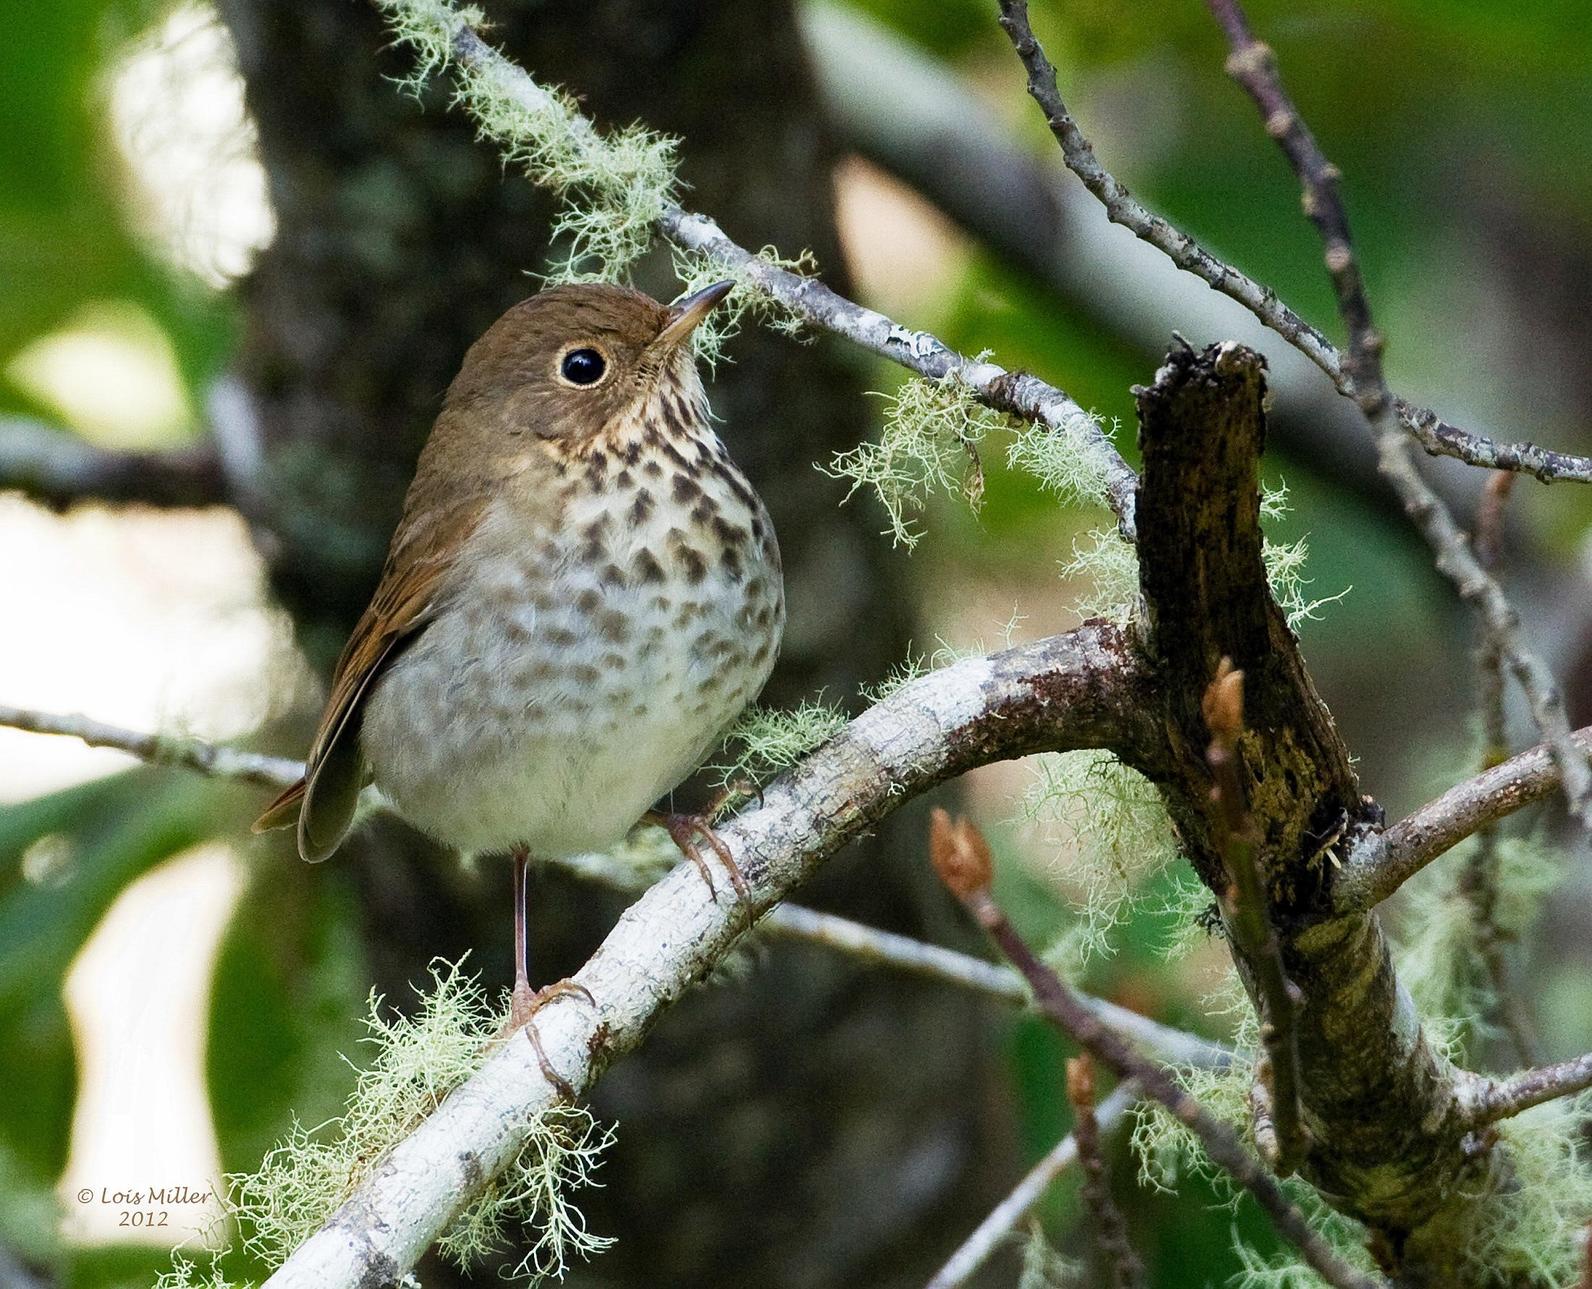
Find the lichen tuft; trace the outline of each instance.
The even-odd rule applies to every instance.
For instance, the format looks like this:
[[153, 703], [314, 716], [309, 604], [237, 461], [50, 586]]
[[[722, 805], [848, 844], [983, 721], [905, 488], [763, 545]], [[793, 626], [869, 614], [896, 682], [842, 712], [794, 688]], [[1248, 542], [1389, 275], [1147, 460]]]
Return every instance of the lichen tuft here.
[[874, 492], [886, 511], [889, 532], [895, 543], [912, 550], [924, 535], [918, 521], [933, 495], [960, 491], [976, 509], [983, 494], [983, 472], [977, 448], [991, 430], [1007, 423], [1007, 417], [980, 404], [972, 388], [952, 372], [939, 381], [916, 377], [904, 381], [893, 394], [886, 395], [881, 437], [836, 455], [823, 471], [831, 477], [852, 481], [847, 499], [864, 487]]

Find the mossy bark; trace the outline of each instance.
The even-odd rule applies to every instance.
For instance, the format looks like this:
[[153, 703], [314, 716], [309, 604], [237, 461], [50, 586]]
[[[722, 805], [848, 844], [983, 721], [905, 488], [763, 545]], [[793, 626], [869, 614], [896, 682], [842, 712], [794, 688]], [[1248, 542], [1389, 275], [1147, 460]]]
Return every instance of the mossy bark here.
[[[1157, 738], [1129, 755], [1160, 787], [1188, 857], [1213, 893], [1227, 888], [1205, 754], [1210, 738], [1199, 704], [1224, 655], [1244, 671], [1245, 729], [1239, 751], [1248, 809], [1260, 836], [1259, 861], [1287, 975], [1303, 996], [1296, 1018], [1301, 1114], [1308, 1139], [1300, 1171], [1332, 1205], [1369, 1225], [1375, 1250], [1401, 1286], [1478, 1286], [1513, 1283], [1476, 1255], [1487, 1226], [1485, 1207], [1506, 1183], [1509, 1164], [1503, 1147], [1471, 1137], [1460, 1109], [1454, 1069], [1425, 1039], [1414, 1005], [1396, 979], [1386, 938], [1375, 914], [1334, 915], [1331, 889], [1336, 870], [1327, 842], [1377, 826], [1378, 810], [1360, 793], [1347, 750], [1309, 677], [1296, 640], [1266, 583], [1259, 518], [1258, 464], [1265, 437], [1265, 360], [1239, 345], [1174, 349], [1150, 387], [1137, 391], [1143, 468], [1138, 504], [1142, 613], [1140, 638], [1163, 716]], [[1254, 996], [1254, 967], [1230, 935], [1237, 966]]]

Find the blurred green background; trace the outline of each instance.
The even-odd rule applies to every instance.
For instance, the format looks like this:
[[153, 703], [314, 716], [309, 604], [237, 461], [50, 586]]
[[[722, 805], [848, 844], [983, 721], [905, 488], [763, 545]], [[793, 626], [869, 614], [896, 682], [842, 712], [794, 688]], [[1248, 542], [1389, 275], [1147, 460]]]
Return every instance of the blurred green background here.
[[[1469, 427], [1580, 452], [1591, 451], [1592, 125], [1592, 8], [1582, 3], [1370, 0], [1358, 4], [1254, 3], [1249, 10], [1325, 149], [1340, 166], [1395, 389]], [[251, 256], [271, 237], [270, 213], [224, 27], [204, 7], [110, 0], [8, 5], [0, 71], [0, 417], [32, 419], [108, 449], [158, 450], [201, 441], [212, 392], [245, 332]], [[295, 1115], [314, 1124], [342, 1104], [372, 970], [359, 932], [358, 891], [345, 880], [276, 876], [286, 859], [243, 838], [259, 793], [97, 759], [59, 763], [55, 791], [31, 791], [32, 736], [10, 735], [0, 745], [0, 1264], [58, 1286], [145, 1285], [165, 1260], [155, 1246], [102, 1246], [58, 1238], [54, 1188], [91, 1125], [72, 1122], [80, 1075], [62, 984], [80, 949], [127, 886], [172, 858], [219, 837], [231, 848], [241, 884], [214, 958], [204, 1058], [220, 1167], [250, 1168]], [[1293, 509], [1273, 537], [1309, 540], [1312, 596], [1343, 595], [1300, 632], [1320, 688], [1359, 758], [1364, 785], [1397, 817], [1476, 762], [1471, 625], [1372, 475], [1365, 439], [1325, 437], [1307, 409], [1333, 403], [1319, 379], [1279, 418], [1264, 474], [1288, 486]], [[1068, 100], [1106, 165], [1158, 211], [1261, 280], [1334, 336], [1331, 294], [1291, 176], [1244, 98], [1220, 71], [1225, 49], [1201, 4], [1035, 4], [1033, 13]], [[855, 114], [900, 112], [877, 130], [913, 133], [912, 104], [832, 103], [838, 237], [860, 298], [963, 349], [1039, 373], [1121, 425], [1132, 458], [1133, 384], [1149, 381], [1168, 336], [1145, 300], [1114, 291], [1046, 281], [937, 206], [1004, 204], [1012, 193], [947, 172], [934, 185], [905, 182]], [[1019, 639], [1067, 627], [1077, 591], [1058, 571], [1098, 516], [1061, 509], [991, 448], [982, 509], [936, 500], [914, 553], [882, 547], [919, 652], [998, 640], [1015, 611]], [[825, 30], [865, 31], [859, 58], [904, 47], [991, 121], [999, 139], [1060, 192], [1072, 188], [989, 5], [971, 0], [862, 0], [801, 11], [821, 65]], [[244, 565], [240, 589], [205, 599], [238, 675], [197, 695], [168, 675], [149, 717], [235, 737], [265, 725], [272, 748], [291, 752], [314, 703], [288, 618], [270, 605], [262, 570]], [[1536, 640], [1565, 681], [1577, 725], [1592, 719], [1589, 494], [1519, 482], [1502, 570]], [[1219, 945], [1168, 962], [1173, 877], [1161, 876], [1082, 974], [1086, 986], [1174, 1023], [1226, 1037], [1230, 1019], [1205, 1005], [1221, 978]], [[993, 1010], [983, 1061], [992, 1137], [981, 1183], [996, 1194], [1067, 1129], [1060, 1042], [1038, 1024]], [[1265, 1251], [1272, 1239], [1245, 1206], [1234, 1215], [1194, 1182], [1172, 1197], [1133, 1188], [1134, 1161], [1116, 1148], [1117, 1185], [1157, 1285], [1221, 1284], [1238, 1270], [1232, 1229]], [[1582, 863], [1515, 958], [1548, 1059], [1592, 1048], [1589, 877]], [[1026, 771], [974, 775], [963, 801], [997, 841], [1009, 904], [1039, 939], [1060, 938], [1078, 917], [1067, 833], [1014, 823]], [[82, 582], [22, 583], [8, 598], [0, 701], [76, 709], [70, 674], [41, 689], [28, 670], [69, 628], [57, 602], [95, 594], [94, 569]], [[19, 569], [56, 541], [84, 519], [81, 511], [47, 522], [0, 498], [0, 568]], [[1069, 1255], [1084, 1247], [1070, 1180], [1038, 1212], [1051, 1243]], [[175, 611], [184, 580], [151, 575], [131, 589], [153, 617]], [[98, 617], [104, 684], [122, 686], [114, 603]], [[891, 390], [902, 373], [839, 351], [836, 360], [874, 390]], [[1221, 322], [1197, 293], [1182, 331], [1195, 341], [1221, 338]], [[1463, 513], [1481, 480], [1440, 470]], [[1016, 1283], [1015, 1251], [979, 1283]], [[250, 550], [237, 524], [198, 537]], [[1548, 816], [1520, 829], [1567, 847]], [[492, 879], [464, 878], [473, 899], [496, 900]], [[966, 1233], [943, 1227], [930, 1267]], [[1472, 1055], [1483, 1066], [1509, 1059], [1485, 1041]], [[589, 1283], [631, 1283], [597, 1262]], [[842, 491], [813, 470], [811, 488], [832, 500]], [[869, 533], [884, 523], [862, 496]], [[150, 562], [182, 558], [156, 542]]]

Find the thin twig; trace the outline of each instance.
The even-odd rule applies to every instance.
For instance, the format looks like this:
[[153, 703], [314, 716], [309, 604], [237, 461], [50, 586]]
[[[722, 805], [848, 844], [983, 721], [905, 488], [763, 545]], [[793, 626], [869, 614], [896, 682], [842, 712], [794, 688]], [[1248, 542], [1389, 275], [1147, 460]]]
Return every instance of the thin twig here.
[[1580, 1057], [1525, 1071], [1501, 1080], [1476, 1080], [1468, 1090], [1462, 1087], [1462, 1100], [1476, 1125], [1480, 1126], [1519, 1114], [1528, 1109], [1555, 1099], [1576, 1094], [1592, 1087], [1592, 1052]]
[[62, 715], [0, 705], [0, 726], [42, 734], [74, 737], [92, 746], [118, 749], [150, 763], [180, 766], [211, 777], [230, 779], [276, 789], [287, 787], [301, 777], [304, 765], [296, 760], [265, 755], [189, 737], [157, 734], [126, 729], [76, 714]]
[[1345, 1265], [1284, 1194], [1276, 1178], [1244, 1147], [1238, 1136], [1184, 1089], [1166, 1069], [1145, 1057], [1120, 1035], [1081, 1004], [1076, 994], [1036, 955], [1012, 925], [990, 890], [992, 867], [988, 847], [981, 834], [966, 819], [953, 824], [943, 810], [935, 810], [932, 821], [931, 855], [940, 878], [1029, 982], [1042, 1015], [1120, 1077], [1136, 1079], [1147, 1098], [1155, 1100], [1197, 1136], [1208, 1157], [1254, 1197], [1282, 1236], [1297, 1248], [1306, 1262], [1334, 1289], [1366, 1289], [1385, 1282], [1362, 1275]]
[[[1365, 837], [1344, 857], [1333, 887], [1334, 907], [1340, 914], [1368, 910], [1389, 897], [1421, 869], [1482, 828], [1546, 797], [1560, 785], [1560, 767], [1547, 744], [1540, 744], [1499, 765], [1458, 784], [1382, 832]], [[1592, 753], [1592, 725], [1573, 733], [1574, 745], [1583, 753]]]
[[1224, 657], [1201, 705], [1212, 739], [1206, 755], [1212, 773], [1217, 839], [1230, 884], [1222, 899], [1225, 919], [1246, 963], [1250, 963], [1259, 997], [1260, 1034], [1264, 1055], [1256, 1074], [1264, 1096], [1257, 1118], [1256, 1140], [1271, 1167], [1285, 1177], [1297, 1169], [1307, 1146], [1299, 1112], [1299, 1071], [1295, 1017], [1301, 999], [1284, 966], [1280, 944], [1270, 913], [1270, 902], [1258, 868], [1258, 834], [1248, 810], [1239, 769], [1238, 746], [1243, 730], [1243, 673]]
[[[978, 1271], [1040, 1200], [1053, 1182], [1080, 1159], [1079, 1144], [1074, 1134], [1069, 1134], [1054, 1146], [991, 1211], [927, 1283], [924, 1289], [957, 1289]], [[1095, 1117], [1101, 1130], [1111, 1130], [1138, 1098], [1137, 1085], [1130, 1080], [1122, 1082], [1096, 1108]]]
[[[1496, 822], [1479, 829], [1476, 847], [1460, 878], [1460, 891], [1469, 906], [1477, 953], [1488, 982], [1492, 1007], [1521, 1064], [1532, 1065], [1537, 1060], [1526, 1003], [1510, 985], [1505, 948], [1506, 935], [1497, 920], [1500, 872], [1500, 832]], [[1494, 641], [1484, 633], [1476, 649], [1478, 700], [1483, 731], [1482, 771], [1503, 763], [1509, 756], [1503, 659]], [[1477, 558], [1490, 572], [1495, 566], [1502, 548], [1508, 499], [1513, 491], [1515, 475], [1497, 470], [1489, 476], [1476, 516], [1474, 546]]]
[[1303, 187], [1305, 213], [1322, 238], [1325, 263], [1350, 340], [1345, 370], [1353, 381], [1354, 396], [1375, 433], [1380, 470], [1399, 493], [1404, 508], [1432, 548], [1437, 568], [1454, 584], [1461, 598], [1480, 615], [1485, 631], [1527, 697], [1535, 723], [1559, 763], [1563, 789], [1570, 811], [1585, 827], [1592, 828], [1592, 768], [1573, 742], [1563, 701], [1549, 669], [1524, 645], [1517, 613], [1494, 578], [1481, 565], [1445, 504], [1418, 472], [1382, 367], [1383, 338], [1375, 327], [1339, 189], [1341, 173], [1326, 157], [1282, 84], [1274, 52], [1253, 36], [1238, 0], [1207, 0], [1207, 5], [1226, 34], [1232, 50], [1226, 64], [1229, 74], [1246, 90], [1259, 108], [1268, 133], [1277, 141]]
[[[1189, 235], [1140, 203], [1101, 163], [1061, 96], [1055, 70], [1030, 27], [1026, 0], [1001, 0], [1001, 23], [1026, 71], [1028, 92], [1042, 110], [1068, 167], [1101, 204], [1109, 219], [1166, 255], [1179, 268], [1194, 274], [1239, 304], [1312, 361], [1345, 397], [1355, 398], [1356, 386], [1344, 356], [1324, 335], [1281, 300], [1274, 291], [1220, 259]], [[1395, 398], [1394, 405], [1400, 424], [1429, 454], [1452, 456], [1475, 466], [1530, 474], [1544, 482], [1567, 480], [1592, 483], [1592, 458], [1552, 451], [1531, 443], [1504, 444], [1449, 424], [1431, 411]]]
[[1109, 1173], [1102, 1149], [1100, 1127], [1096, 1117], [1093, 1062], [1087, 1053], [1066, 1061], [1066, 1089], [1075, 1114], [1073, 1132], [1083, 1173], [1080, 1197], [1091, 1220], [1091, 1235], [1112, 1289], [1137, 1289], [1145, 1283], [1145, 1267], [1131, 1246], [1125, 1221], [1111, 1194]]

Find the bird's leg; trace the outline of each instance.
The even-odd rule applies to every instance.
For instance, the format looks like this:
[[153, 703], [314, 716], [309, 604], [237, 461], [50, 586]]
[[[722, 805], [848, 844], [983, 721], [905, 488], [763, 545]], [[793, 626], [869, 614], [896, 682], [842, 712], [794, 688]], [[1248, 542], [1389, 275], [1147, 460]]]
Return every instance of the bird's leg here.
[[728, 847], [715, 833], [712, 824], [725, 802], [742, 791], [739, 785], [729, 785], [719, 791], [705, 809], [697, 814], [650, 811], [642, 817], [642, 822], [655, 824], [665, 829], [683, 855], [691, 861], [707, 884], [712, 898], [718, 898], [710, 869], [697, 844], [698, 837], [707, 842], [728, 871], [732, 885], [737, 895], [744, 899], [750, 894], [745, 879]]
[[512, 849], [514, 919], [515, 977], [509, 1016], [498, 1036], [500, 1040], [523, 1028], [536, 1055], [542, 1074], [564, 1097], [573, 1099], [575, 1089], [552, 1068], [532, 1020], [537, 1011], [556, 998], [570, 996], [579, 997], [595, 1008], [595, 1001], [586, 987], [570, 979], [561, 980], [534, 991], [528, 980], [528, 943], [526, 913], [526, 892], [529, 855], [527, 849], [523, 846]]
[[518, 845], [511, 852], [513, 875], [513, 912], [515, 967], [515, 978], [511, 1001], [509, 1025], [511, 1030], [528, 1021], [533, 1013], [534, 994], [529, 984], [528, 973], [528, 946], [526, 916], [526, 888], [528, 861], [528, 849]]

